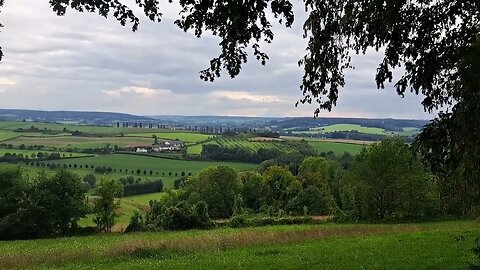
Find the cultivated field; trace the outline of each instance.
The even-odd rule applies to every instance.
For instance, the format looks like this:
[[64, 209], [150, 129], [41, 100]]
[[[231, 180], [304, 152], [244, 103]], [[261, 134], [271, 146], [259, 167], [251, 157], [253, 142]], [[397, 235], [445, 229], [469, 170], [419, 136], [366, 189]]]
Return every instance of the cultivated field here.
[[4, 130], [0, 130], [0, 142], [3, 141], [8, 140], [19, 136], [22, 135], [11, 131]]
[[136, 233], [128, 234], [115, 234], [96, 236], [8, 242], [0, 242], [0, 269], [20, 269], [28, 267], [39, 269], [427, 269], [466, 269], [468, 261], [474, 260], [472, 250], [474, 238], [480, 235], [480, 226], [478, 222], [461, 221], [417, 224], [387, 225], [340, 225], [336, 224], [316, 225], [293, 225], [238, 229], [226, 228], [202, 231]]

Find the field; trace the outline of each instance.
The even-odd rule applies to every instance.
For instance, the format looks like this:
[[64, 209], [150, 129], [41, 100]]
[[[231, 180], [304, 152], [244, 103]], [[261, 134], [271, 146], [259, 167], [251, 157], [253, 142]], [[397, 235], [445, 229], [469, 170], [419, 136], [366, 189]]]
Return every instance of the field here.
[[[261, 148], [271, 149], [272, 148], [276, 148], [282, 151], [288, 151], [295, 150], [288, 144], [288, 140], [299, 140], [304, 139], [297, 137], [282, 137], [284, 141], [265, 141], [242, 138], [219, 138], [204, 143], [188, 146], [187, 151], [188, 154], [199, 155], [202, 149], [202, 145], [207, 144], [215, 144], [227, 147], [240, 147], [248, 149], [252, 151], [256, 151]], [[306, 138], [309, 142], [318, 153], [331, 151], [338, 155], [348, 152], [354, 155], [359, 152], [366, 144], [372, 142], [360, 142], [344, 140], [326, 140], [310, 139]]]
[[350, 153], [354, 155], [361, 151], [365, 146], [363, 145], [348, 143], [333, 142], [327, 141], [309, 141], [309, 142], [314, 148], [318, 153], [324, 152], [326, 153], [331, 151], [336, 155], [341, 155], [345, 153], [346, 152]]
[[31, 267], [38, 269], [465, 269], [468, 262], [474, 259], [472, 251], [474, 238], [480, 235], [480, 223], [471, 221], [448, 222], [393, 225], [340, 225], [336, 224], [314, 225], [295, 225], [237, 229], [225, 228], [204, 231], [166, 232], [121, 234], [24, 241], [0, 242], [0, 269], [7, 269]]
[[175, 132], [175, 130], [169, 129], [145, 128], [138, 128], [130, 127], [126, 128], [120, 127], [119, 128], [115, 127], [93, 126], [81, 125], [59, 124], [53, 123], [22, 122], [0, 122], [0, 129], [5, 129], [14, 131], [20, 129], [28, 130], [32, 126], [40, 130], [44, 130], [63, 131], [65, 127], [68, 131], [74, 131], [76, 130], [86, 134], [94, 134], [111, 135], [111, 136], [124, 134], [135, 133], [150, 133], [154, 132], [157, 133], [166, 132], [170, 133]]
[[256, 151], [261, 148], [268, 149], [276, 148], [282, 151], [289, 151], [294, 150], [292, 146], [287, 141], [283, 140], [261, 140], [253, 138], [236, 138], [220, 137], [213, 140], [200, 144], [189, 146], [187, 152], [190, 154], [200, 154], [202, 149], [202, 144], [215, 144], [231, 148], [238, 147], [247, 149], [251, 151]]
[[355, 130], [362, 133], [371, 134], [385, 134], [385, 130], [381, 128], [370, 127], [366, 127], [358, 125], [350, 124], [337, 124], [333, 125], [322, 127], [311, 129], [313, 131], [322, 131], [322, 133], [333, 132], [344, 131], [348, 131]]
[[164, 132], [160, 133], [138, 133], [126, 134], [126, 136], [137, 137], [142, 137], [151, 138], [156, 135], [159, 139], [176, 140], [189, 143], [196, 143], [198, 142], [207, 140], [213, 137], [212, 135], [208, 135], [204, 134], [187, 132]]
[[320, 134], [333, 132], [356, 131], [367, 134], [380, 135], [392, 135], [409, 136], [418, 133], [418, 128], [407, 127], [403, 128], [403, 131], [399, 132], [387, 131], [383, 128], [369, 127], [365, 127], [360, 125], [352, 124], [334, 124], [334, 125], [312, 128], [307, 131], [293, 131], [292, 134]]
[[0, 130], [0, 142], [3, 141], [7, 140], [20, 136], [20, 134], [10, 131], [4, 130]]
[[126, 201], [130, 201], [136, 204], [141, 205], [148, 206], [150, 201], [154, 200], [158, 200], [165, 195], [165, 192], [162, 192], [158, 193], [154, 193], [138, 195], [131, 196], [123, 198], [122, 200]]
[[256, 167], [256, 164], [241, 163], [235, 162], [214, 162], [192, 161], [158, 158], [146, 156], [123, 154], [115, 154], [111, 155], [91, 157], [64, 160], [60, 160], [56, 163], [65, 164], [77, 164], [110, 167], [118, 172], [128, 172], [141, 170], [143, 176], [143, 171], [147, 172], [148, 175], [151, 170], [154, 174], [158, 173], [162, 175], [171, 173], [180, 176], [181, 172], [190, 173], [195, 173], [209, 166], [222, 165], [228, 165], [240, 171], [252, 169]]
[[55, 147], [60, 149], [69, 148], [67, 147], [74, 148], [82, 149], [89, 148], [100, 148], [104, 147], [108, 144], [113, 148], [115, 144], [121, 147], [128, 145], [143, 144], [153, 144], [153, 138], [131, 137], [87, 137], [65, 136], [62, 137], [21, 137], [13, 139], [8, 141], [8, 144], [12, 144], [13, 146], [17, 146], [22, 144], [29, 145], [42, 145], [48, 147]]

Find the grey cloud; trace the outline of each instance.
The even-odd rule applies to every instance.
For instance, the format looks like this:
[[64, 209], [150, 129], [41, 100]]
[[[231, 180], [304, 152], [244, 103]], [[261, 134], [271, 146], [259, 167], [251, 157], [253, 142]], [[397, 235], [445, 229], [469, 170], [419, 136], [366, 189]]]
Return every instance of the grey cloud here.
[[[71, 11], [64, 17], [56, 17], [49, 8], [48, 1], [15, 0], [6, 2], [2, 14], [2, 21], [6, 26], [0, 34], [0, 42], [6, 55], [0, 66], [0, 80], [16, 82], [8, 85], [0, 83], [0, 107], [11, 108], [98, 110], [146, 114], [199, 114], [278, 116], [311, 116], [316, 105], [293, 106], [301, 97], [300, 86], [303, 70], [296, 64], [305, 52], [306, 42], [302, 37], [302, 24], [305, 14], [298, 15], [292, 29], [276, 24], [274, 44], [263, 44], [263, 49], [271, 56], [265, 67], [252, 58], [235, 80], [225, 75], [212, 84], [199, 80], [199, 71], [208, 67], [209, 60], [219, 54], [218, 39], [207, 34], [203, 39], [197, 39], [192, 33], [185, 33], [172, 24], [180, 9], [174, 5], [165, 5], [164, 19], [160, 24], [142, 20], [139, 31], [132, 33], [128, 27], [122, 27], [113, 19], [105, 19], [95, 14], [82, 14]], [[374, 79], [375, 69], [381, 57], [369, 51], [366, 55], [353, 58], [356, 69], [347, 72], [347, 86], [341, 90], [338, 105], [332, 113], [322, 112], [326, 116], [428, 118], [419, 105], [422, 98], [407, 94], [405, 99], [399, 98], [391, 87], [377, 91]], [[168, 91], [149, 97], [127, 92], [117, 97], [112, 91], [133, 87]], [[254, 99], [260, 96], [266, 98], [273, 96], [278, 98], [264, 103]], [[304, 8], [297, 4], [296, 9], [300, 14]]]

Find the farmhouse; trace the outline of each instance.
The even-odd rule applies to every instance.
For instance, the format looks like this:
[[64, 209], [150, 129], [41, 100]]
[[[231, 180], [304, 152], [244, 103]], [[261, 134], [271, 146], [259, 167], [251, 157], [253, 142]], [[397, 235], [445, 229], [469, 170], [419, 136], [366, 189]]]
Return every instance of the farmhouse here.
[[153, 144], [152, 145], [152, 150], [153, 152], [172, 151], [180, 151], [181, 149], [182, 143], [179, 141], [164, 141], [160, 143], [157, 141]]

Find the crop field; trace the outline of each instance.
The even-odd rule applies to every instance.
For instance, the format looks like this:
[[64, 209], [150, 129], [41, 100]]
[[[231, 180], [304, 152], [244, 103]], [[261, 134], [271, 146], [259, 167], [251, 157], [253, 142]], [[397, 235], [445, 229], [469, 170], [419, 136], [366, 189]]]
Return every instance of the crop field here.
[[326, 141], [309, 141], [309, 145], [310, 143], [318, 153], [324, 152], [326, 153], [331, 151], [336, 155], [341, 155], [346, 152], [350, 153], [350, 154], [354, 155], [361, 151], [365, 146], [363, 145], [347, 143], [334, 142]]
[[343, 224], [270, 226], [266, 227], [234, 229], [230, 228], [176, 232], [156, 232], [124, 234], [110, 234], [93, 236], [7, 242], [0, 242], [0, 269], [22, 269], [28, 267], [38, 269], [236, 269], [466, 269], [468, 262], [474, 260], [472, 249], [475, 237], [480, 236], [480, 226], [478, 222], [468, 221], [450, 222], [390, 225]]
[[66, 136], [63, 137], [21, 137], [13, 139], [8, 141], [9, 144], [16, 146], [23, 144], [28, 146], [33, 145], [42, 145], [47, 147], [66, 148], [70, 147], [71, 148], [85, 149], [86, 148], [100, 148], [105, 147], [108, 143], [112, 148], [115, 144], [121, 147], [128, 145], [143, 144], [149, 144], [153, 143], [153, 138], [131, 137], [86, 137]]
[[20, 137], [18, 136], [22, 135], [11, 131], [4, 130], [0, 130], [0, 142], [3, 141], [11, 139], [16, 137]]
[[153, 174], [159, 173], [158, 176], [179, 176], [183, 171], [185, 174], [197, 172], [209, 166], [222, 165], [227, 165], [232, 167], [239, 171], [249, 170], [255, 168], [256, 164], [241, 163], [235, 162], [217, 162], [195, 161], [178, 160], [136, 155], [122, 154], [115, 154], [111, 155], [91, 157], [63, 160], [59, 160], [58, 163], [63, 164], [72, 164], [94, 166], [103, 166], [110, 167], [118, 172], [135, 172], [140, 169], [142, 175], [149, 175], [151, 170]]
[[[284, 151], [288, 151], [293, 150], [291, 145], [288, 144], [288, 142], [281, 140], [280, 141], [274, 140], [269, 141], [265, 140], [258, 140], [246, 138], [232, 138], [220, 137], [213, 140], [209, 141], [203, 144], [215, 144], [231, 148], [238, 147], [247, 149], [252, 151], [256, 151], [261, 148], [270, 149], [275, 148]], [[188, 153], [195, 154], [200, 154], [202, 148], [202, 144], [197, 144], [192, 146], [188, 147]]]
[[208, 135], [204, 134], [189, 132], [163, 132], [161, 133], [138, 133], [126, 134], [126, 136], [137, 137], [142, 137], [153, 138], [151, 137], [156, 136], [160, 139], [174, 140], [178, 140], [184, 142], [196, 143], [199, 142], [207, 140], [213, 137], [212, 135]]

